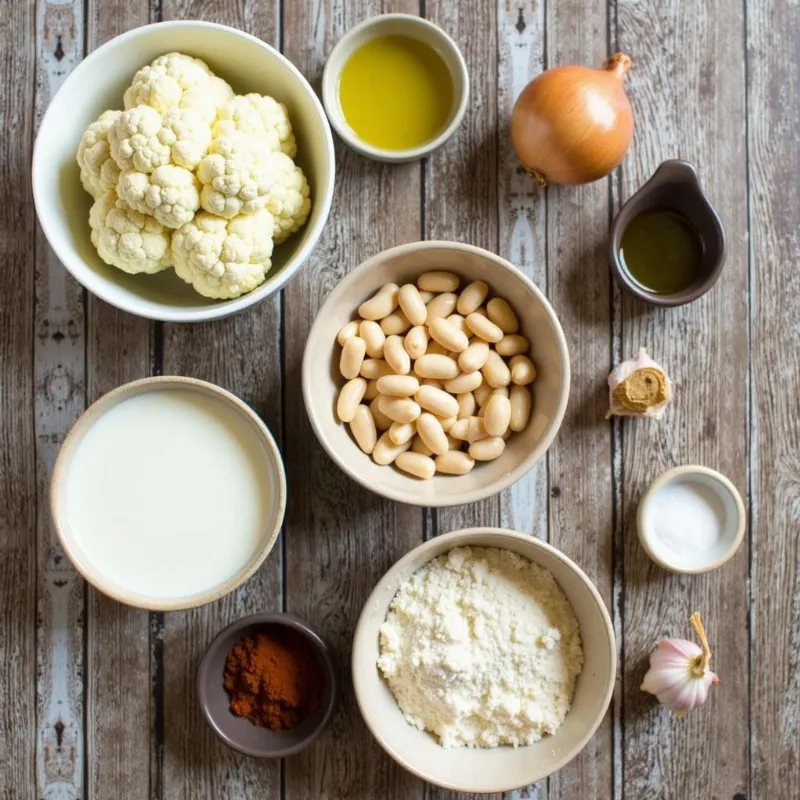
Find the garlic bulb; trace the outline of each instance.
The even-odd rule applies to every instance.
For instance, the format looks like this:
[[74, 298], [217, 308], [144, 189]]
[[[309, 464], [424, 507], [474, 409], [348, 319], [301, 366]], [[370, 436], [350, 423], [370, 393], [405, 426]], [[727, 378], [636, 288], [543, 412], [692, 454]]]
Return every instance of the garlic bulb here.
[[659, 419], [672, 398], [672, 384], [661, 367], [647, 355], [645, 348], [640, 348], [637, 356], [621, 363], [610, 373], [608, 379], [610, 409], [605, 416], [645, 416]]
[[659, 701], [680, 717], [705, 703], [711, 685], [719, 682], [718, 678], [709, 668], [711, 653], [709, 644], [698, 612], [694, 612], [690, 618], [700, 640], [702, 646], [687, 640], [666, 638], [660, 639], [650, 657], [650, 667], [644, 678], [641, 689], [655, 695]]

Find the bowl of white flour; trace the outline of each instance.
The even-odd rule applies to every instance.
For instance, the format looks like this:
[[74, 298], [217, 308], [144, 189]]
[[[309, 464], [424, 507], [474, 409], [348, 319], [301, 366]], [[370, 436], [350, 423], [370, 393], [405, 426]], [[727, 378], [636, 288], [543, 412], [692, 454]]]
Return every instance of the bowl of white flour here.
[[447, 534], [422, 544], [406, 555], [382, 578], [367, 601], [357, 625], [352, 656], [352, 672], [356, 698], [364, 720], [381, 746], [402, 766], [427, 781], [449, 789], [466, 792], [503, 792], [533, 783], [560, 769], [584, 747], [599, 725], [610, 703], [617, 666], [613, 627], [602, 599], [589, 578], [566, 556], [538, 539], [498, 528], [476, 528]]

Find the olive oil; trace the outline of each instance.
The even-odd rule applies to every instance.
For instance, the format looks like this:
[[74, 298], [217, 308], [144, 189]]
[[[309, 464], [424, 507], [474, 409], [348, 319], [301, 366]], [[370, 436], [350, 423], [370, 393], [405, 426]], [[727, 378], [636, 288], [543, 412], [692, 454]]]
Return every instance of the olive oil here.
[[700, 236], [690, 221], [677, 212], [662, 209], [644, 212], [632, 219], [621, 236], [620, 257], [631, 277], [643, 288], [655, 294], [674, 294], [682, 291], [694, 283], [702, 267], [703, 249]]
[[392, 150], [406, 150], [426, 144], [442, 132], [451, 116], [453, 101], [453, 81], [449, 70], [443, 59], [432, 47], [414, 38], [402, 36], [385, 36], [370, 40], [354, 51], [342, 69], [339, 84], [339, 99], [342, 112], [348, 124], [363, 141], [375, 147]]

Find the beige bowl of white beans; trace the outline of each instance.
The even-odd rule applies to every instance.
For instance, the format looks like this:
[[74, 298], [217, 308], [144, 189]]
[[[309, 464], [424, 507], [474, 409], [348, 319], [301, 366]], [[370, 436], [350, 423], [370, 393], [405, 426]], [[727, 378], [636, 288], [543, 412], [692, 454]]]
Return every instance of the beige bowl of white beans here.
[[341, 469], [370, 490], [394, 500], [420, 506], [449, 506], [487, 498], [515, 482], [543, 457], [561, 425], [569, 393], [570, 371], [565, 337], [553, 309], [538, 288], [512, 264], [487, 251], [464, 244], [447, 242], [417, 242], [386, 250], [358, 266], [335, 287], [320, 310], [310, 332], [303, 359], [303, 394], [310, 421], [321, 444]]

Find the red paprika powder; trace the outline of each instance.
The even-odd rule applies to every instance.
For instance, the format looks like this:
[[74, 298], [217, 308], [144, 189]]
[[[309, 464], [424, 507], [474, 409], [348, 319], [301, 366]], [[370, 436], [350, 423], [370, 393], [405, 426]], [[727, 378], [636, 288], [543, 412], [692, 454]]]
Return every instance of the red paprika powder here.
[[296, 725], [320, 707], [325, 682], [322, 671], [307, 641], [299, 632], [285, 626], [275, 625], [266, 627], [255, 634], [242, 637], [227, 655], [224, 677], [224, 686], [230, 698], [230, 711], [236, 715], [246, 717], [255, 725], [268, 727], [272, 730], [282, 730]]

